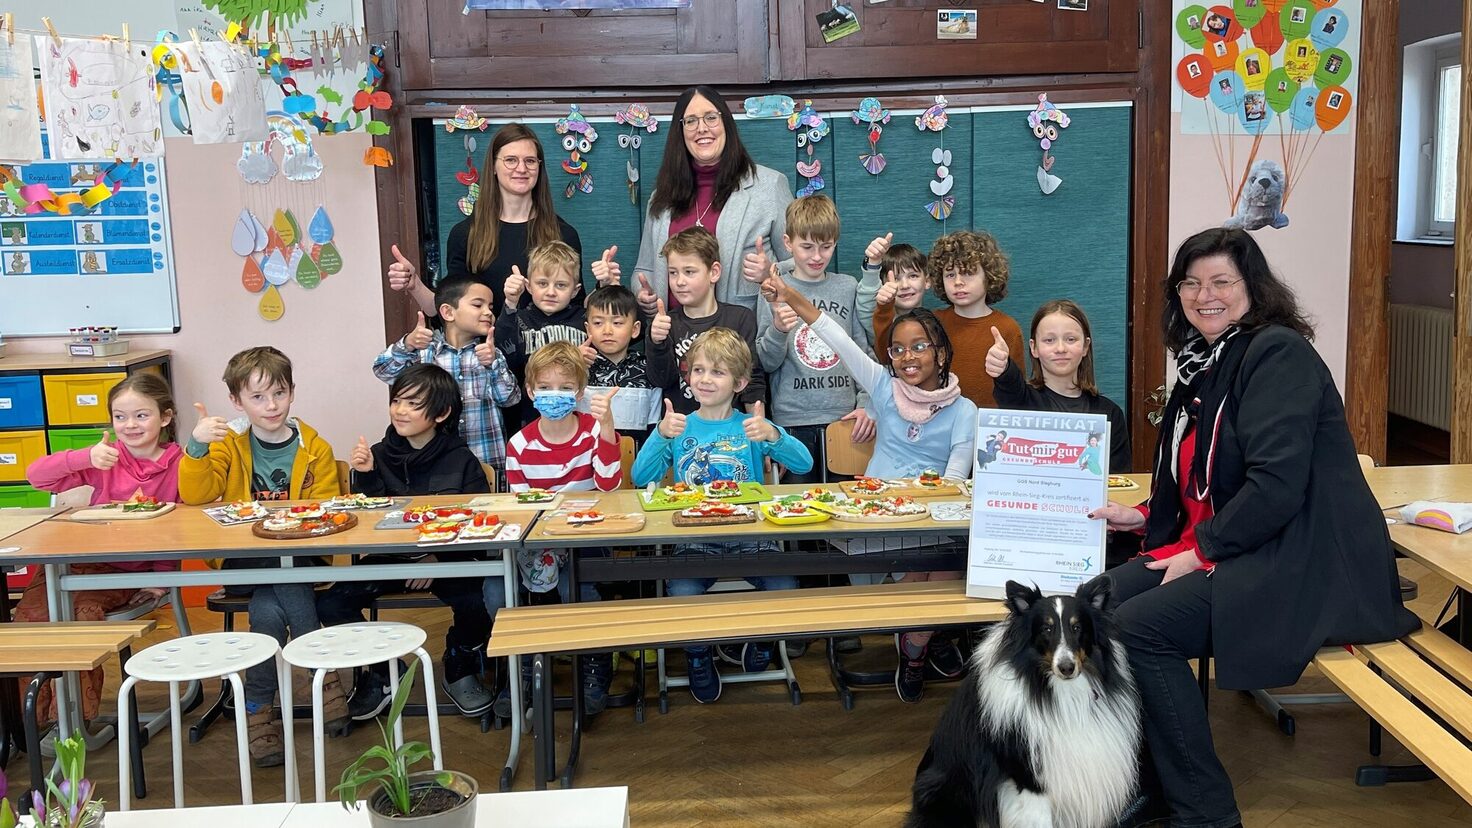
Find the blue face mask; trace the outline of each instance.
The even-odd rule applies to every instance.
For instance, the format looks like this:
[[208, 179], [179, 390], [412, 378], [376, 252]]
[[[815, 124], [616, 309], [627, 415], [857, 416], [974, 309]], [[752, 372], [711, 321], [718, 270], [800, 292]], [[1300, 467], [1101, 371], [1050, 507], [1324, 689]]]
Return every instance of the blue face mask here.
[[534, 394], [533, 401], [534, 408], [544, 417], [551, 420], [559, 420], [567, 416], [574, 411], [576, 404], [576, 396], [573, 392], [563, 391], [539, 391]]

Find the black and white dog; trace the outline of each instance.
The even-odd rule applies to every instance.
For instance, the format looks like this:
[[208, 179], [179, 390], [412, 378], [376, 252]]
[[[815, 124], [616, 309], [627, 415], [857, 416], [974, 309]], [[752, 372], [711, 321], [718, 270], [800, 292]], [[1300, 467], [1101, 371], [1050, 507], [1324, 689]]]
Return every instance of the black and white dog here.
[[1080, 587], [1075, 596], [1045, 597], [1039, 590], [1008, 581], [1006, 591], [1009, 617], [989, 630], [972, 657], [972, 669], [947, 708], [918, 767], [907, 828], [957, 828], [961, 826], [1083, 828], [1111, 826], [1134, 797], [1138, 780], [1138, 752], [1141, 732], [1139, 699], [1123, 645], [1118, 641], [1110, 618], [1103, 611], [1111, 590], [1109, 579], [1100, 577]]

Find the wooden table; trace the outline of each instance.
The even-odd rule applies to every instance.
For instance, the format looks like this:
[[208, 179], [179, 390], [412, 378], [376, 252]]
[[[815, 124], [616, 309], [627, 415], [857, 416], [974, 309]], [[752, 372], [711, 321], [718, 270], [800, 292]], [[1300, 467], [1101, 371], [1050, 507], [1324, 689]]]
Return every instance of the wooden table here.
[[6, 509], [0, 510], [0, 540], [18, 533], [65, 511], [64, 509], [46, 508], [22, 508], [18, 509]]

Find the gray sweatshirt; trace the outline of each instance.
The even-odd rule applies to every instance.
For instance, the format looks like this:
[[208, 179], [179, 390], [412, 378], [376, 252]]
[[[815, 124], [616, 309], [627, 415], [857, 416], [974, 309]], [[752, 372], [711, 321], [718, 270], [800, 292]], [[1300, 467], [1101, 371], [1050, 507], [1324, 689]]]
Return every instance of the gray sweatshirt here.
[[[855, 384], [849, 368], [840, 361], [835, 352], [804, 323], [800, 322], [786, 335], [776, 329], [770, 303], [758, 302], [757, 358], [767, 372], [772, 403], [771, 420], [780, 426], [826, 425], [867, 404], [869, 396]], [[810, 282], [793, 276], [791, 261], [778, 265], [788, 284], [836, 321], [872, 357], [866, 326], [855, 310], [858, 285], [852, 276], [829, 272], [820, 282]]]

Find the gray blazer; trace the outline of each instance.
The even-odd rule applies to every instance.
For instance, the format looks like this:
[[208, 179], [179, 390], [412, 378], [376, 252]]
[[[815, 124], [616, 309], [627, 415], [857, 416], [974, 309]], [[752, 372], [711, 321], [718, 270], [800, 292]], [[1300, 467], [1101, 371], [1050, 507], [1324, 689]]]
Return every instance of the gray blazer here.
[[[717, 301], [742, 306], [754, 312], [760, 287], [741, 278], [741, 263], [745, 254], [754, 251], [757, 238], [762, 236], [764, 247], [773, 263], [790, 257], [781, 243], [785, 228], [785, 209], [793, 199], [787, 178], [775, 170], [757, 164], [754, 176], [749, 176], [731, 196], [720, 212], [715, 233], [721, 249], [721, 276], [716, 285]], [[667, 262], [660, 252], [669, 237], [670, 213], [666, 211], [657, 216], [647, 215], [644, 223], [639, 252], [633, 275], [627, 283], [631, 290], [638, 291], [638, 273], [646, 274], [657, 297], [667, 296]]]

